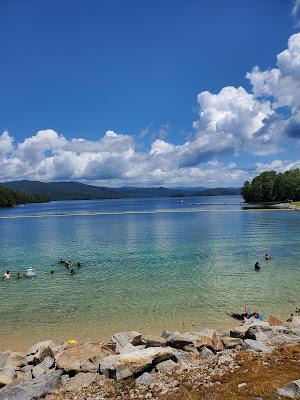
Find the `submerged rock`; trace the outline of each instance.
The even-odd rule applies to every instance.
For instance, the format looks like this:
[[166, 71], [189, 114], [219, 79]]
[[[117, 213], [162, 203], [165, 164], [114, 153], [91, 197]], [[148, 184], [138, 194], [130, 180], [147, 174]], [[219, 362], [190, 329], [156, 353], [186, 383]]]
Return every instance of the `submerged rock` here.
[[56, 362], [59, 368], [60, 368], [67, 372], [69, 371], [84, 372], [97, 372], [99, 369], [99, 365], [102, 360], [106, 357], [110, 355], [114, 354], [110, 348], [104, 344], [95, 342], [96, 343], [89, 343], [72, 345], [68, 347], [61, 353], [56, 357]]
[[47, 374], [43, 375], [38, 378], [29, 380], [23, 383], [9, 385], [0, 390], [0, 400], [33, 400], [41, 397], [46, 395], [50, 393], [59, 387], [60, 383], [60, 377], [62, 374], [62, 370], [57, 370]]
[[294, 399], [299, 399], [300, 397], [300, 379], [299, 379], [289, 383], [285, 386], [281, 388], [277, 389], [277, 393], [281, 396], [283, 396], [288, 397]]
[[118, 355], [111, 355], [102, 360], [100, 364], [100, 369], [103, 374], [110, 378], [117, 379], [117, 380], [133, 376], [144, 371], [146, 369], [172, 357], [173, 353], [173, 349], [169, 347], [156, 347], [152, 348], [147, 348], [143, 350], [138, 350], [134, 352], [120, 354]]

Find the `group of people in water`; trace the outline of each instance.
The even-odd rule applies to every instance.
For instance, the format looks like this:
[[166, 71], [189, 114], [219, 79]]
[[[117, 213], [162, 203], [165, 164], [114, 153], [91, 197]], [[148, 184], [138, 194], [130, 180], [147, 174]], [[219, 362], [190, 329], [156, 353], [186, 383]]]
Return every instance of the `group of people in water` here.
[[[17, 272], [15, 279], [20, 279], [24, 277], [32, 277], [36, 275], [36, 271], [31, 268], [27, 268], [26, 272]], [[75, 275], [75, 268], [72, 263], [73, 262], [61, 259], [60, 258], [59, 264], [63, 264], [68, 271], [72, 276]], [[12, 272], [8, 270], [2, 275], [2, 280], [9, 280], [13, 278]], [[54, 270], [49, 270], [51, 271], [45, 273], [48, 275], [53, 276], [54, 274]], [[78, 270], [81, 266], [81, 264], [79, 261], [76, 264]]]
[[[255, 265], [255, 270], [258, 271], [261, 269], [260, 263], [258, 262], [256, 262]], [[270, 260], [272, 259], [272, 256], [266, 253], [265, 256], [265, 260], [269, 261]]]
[[[60, 264], [64, 265], [64, 267], [68, 270], [71, 275], [74, 275], [75, 274], [75, 270], [73, 266], [71, 261], [65, 260], [61, 258], [59, 262]], [[81, 264], [78, 260], [77, 265], [78, 270], [81, 266]]]

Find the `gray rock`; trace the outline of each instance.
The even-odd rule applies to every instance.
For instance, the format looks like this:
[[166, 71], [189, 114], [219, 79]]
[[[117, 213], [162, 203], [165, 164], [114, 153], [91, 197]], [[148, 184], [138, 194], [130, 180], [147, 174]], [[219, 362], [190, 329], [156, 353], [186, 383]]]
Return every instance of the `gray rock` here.
[[0, 387], [12, 383], [13, 380], [15, 375], [15, 369], [3, 368], [5, 369], [0, 370]]
[[152, 380], [152, 375], [147, 372], [145, 372], [137, 378], [135, 380], [136, 385], [141, 386], [147, 386], [151, 384]]
[[225, 348], [229, 349], [234, 348], [238, 346], [241, 346], [243, 343], [242, 339], [238, 338], [231, 337], [227, 336], [223, 336], [222, 339], [223, 343], [225, 347]]
[[57, 370], [50, 373], [35, 379], [29, 380], [23, 383], [19, 383], [15, 385], [10, 385], [0, 390], [0, 400], [33, 400], [41, 397], [46, 395], [50, 393], [59, 387], [60, 381], [60, 377], [62, 374], [62, 370]]
[[63, 374], [61, 377], [61, 383], [64, 384], [70, 380], [70, 376], [67, 374]]
[[139, 345], [143, 345], [142, 339], [140, 333], [135, 331], [131, 331], [127, 332], [121, 332], [117, 333], [112, 336], [112, 340], [116, 345], [116, 351], [120, 353], [124, 347], [125, 348], [128, 345], [132, 345], [134, 346]]
[[142, 337], [142, 340], [146, 347], [161, 347], [166, 346], [166, 340], [165, 338], [152, 335], [147, 335]]
[[245, 344], [247, 349], [254, 351], [260, 351], [264, 353], [272, 353], [273, 349], [262, 342], [257, 340], [247, 339], [245, 339], [244, 344]]
[[55, 358], [54, 357], [54, 352], [50, 346], [41, 346], [37, 352], [35, 353], [34, 358], [34, 363], [36, 364], [41, 362], [47, 357]]
[[133, 376], [144, 371], [149, 367], [157, 364], [165, 360], [172, 358], [173, 353], [173, 349], [169, 347], [155, 347], [153, 348], [147, 348], [143, 350], [138, 350], [134, 352], [120, 354], [118, 355], [112, 355], [107, 357], [101, 361], [100, 365], [100, 369], [103, 374], [110, 378], [118, 379], [117, 380]]
[[176, 351], [178, 352], [174, 352], [173, 356], [177, 363], [181, 363], [187, 361], [191, 360], [190, 359], [190, 354], [188, 352], [182, 351]]
[[81, 389], [89, 386], [93, 383], [97, 383], [100, 384], [103, 380], [107, 379], [105, 377], [100, 375], [97, 373], [85, 373], [81, 372], [77, 374], [72, 378], [65, 384], [64, 388], [69, 391], [77, 391], [81, 390]]
[[98, 372], [100, 362], [106, 357], [110, 355], [114, 354], [110, 348], [104, 344], [95, 342], [96, 343], [90, 343], [71, 345], [64, 350], [63, 352], [58, 354], [55, 359], [57, 366], [67, 372], [71, 371], [82, 372]]
[[26, 361], [27, 359], [28, 364], [32, 364], [34, 361], [34, 355], [28, 355], [30, 356], [26, 356]]
[[161, 335], [162, 338], [167, 339], [172, 333], [170, 331], [166, 330], [164, 330]]
[[33, 367], [33, 365], [27, 365], [23, 367], [20, 369], [20, 370], [25, 373], [30, 372], [32, 371]]
[[166, 337], [166, 341], [167, 345], [175, 348], [182, 349], [186, 346], [189, 345], [193, 345], [193, 339], [190, 334], [184, 334], [177, 332], [175, 332]]
[[174, 369], [175, 368], [179, 366], [174, 361], [170, 360], [166, 360], [156, 365], [155, 370], [159, 372], [167, 372]]
[[30, 379], [32, 379], [32, 375], [31, 371], [25, 372], [20, 371], [16, 371], [15, 376], [16, 380], [18, 380], [20, 382], [24, 382]]
[[212, 350], [204, 346], [205, 347], [202, 347], [199, 351], [199, 358], [204, 358], [214, 356], [214, 354]]
[[239, 326], [237, 326], [230, 331], [230, 337], [244, 339], [247, 331], [248, 331], [249, 327], [250, 326], [241, 325]]
[[0, 369], [16, 369], [19, 367], [26, 366], [27, 362], [25, 355], [22, 353], [17, 352], [13, 352], [9, 350], [3, 353], [0, 353]]
[[294, 315], [292, 318], [292, 328], [293, 326], [295, 328], [300, 327], [300, 315]]
[[33, 368], [32, 373], [33, 377], [36, 378], [48, 372], [48, 371], [54, 364], [54, 359], [50, 357], [46, 357], [44, 360]]
[[27, 356], [31, 355], [35, 355], [38, 351], [40, 348], [45, 347], [55, 348], [56, 347], [55, 343], [51, 340], [47, 340], [45, 341], [39, 342], [34, 345], [28, 350], [27, 355]]
[[300, 379], [293, 381], [284, 386], [284, 387], [277, 389], [277, 393], [281, 396], [289, 397], [293, 399], [297, 399], [300, 398]]
[[146, 346], [144, 345], [133, 346], [133, 345], [129, 343], [124, 347], [119, 349], [119, 354], [126, 353], [138, 350], [141, 350], [146, 348]]
[[233, 359], [230, 354], [222, 354], [218, 359], [218, 365], [220, 365], [231, 364], [233, 361]]

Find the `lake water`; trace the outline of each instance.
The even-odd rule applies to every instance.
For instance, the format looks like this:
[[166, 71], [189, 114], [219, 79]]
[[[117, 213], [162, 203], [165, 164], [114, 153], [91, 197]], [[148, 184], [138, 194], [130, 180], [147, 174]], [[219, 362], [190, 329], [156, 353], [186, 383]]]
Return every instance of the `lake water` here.
[[[95, 339], [107, 339], [114, 332], [124, 330], [140, 330], [146, 333], [160, 333], [163, 329], [196, 330], [205, 327], [227, 328], [235, 323], [226, 315], [226, 311], [242, 311], [244, 303], [280, 318], [286, 318], [300, 303], [300, 212], [273, 210], [242, 210], [240, 196], [177, 198], [53, 202], [0, 210], [0, 225], [0, 273], [10, 269], [15, 274], [31, 266], [38, 270], [37, 278], [6, 281], [0, 280], [0, 349], [23, 349], [40, 339], [51, 338], [58, 342], [70, 339], [84, 340]], [[82, 262], [82, 266], [73, 277], [57, 261], [60, 257]], [[261, 261], [262, 268], [260, 272], [253, 271], [255, 261]], [[274, 259], [268, 263], [262, 257], [266, 252], [271, 253]], [[52, 268], [55, 272], [54, 276], [46, 275]]]

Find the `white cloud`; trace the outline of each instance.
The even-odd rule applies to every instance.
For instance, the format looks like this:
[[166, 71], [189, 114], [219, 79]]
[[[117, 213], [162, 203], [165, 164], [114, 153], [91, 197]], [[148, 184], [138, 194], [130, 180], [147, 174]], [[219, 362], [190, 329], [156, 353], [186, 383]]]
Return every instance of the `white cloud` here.
[[[103, 185], [164, 185], [168, 186], [185, 185], [238, 185], [249, 176], [249, 171], [241, 168], [231, 161], [222, 164], [219, 160], [225, 153], [227, 157], [242, 154], [253, 154], [257, 157], [278, 153], [284, 148], [284, 141], [291, 140], [297, 145], [296, 139], [300, 139], [300, 33], [290, 36], [287, 49], [278, 54], [276, 67], [262, 72], [257, 66], [246, 75], [252, 86], [251, 93], [242, 87], [225, 86], [217, 93], [203, 91], [198, 94], [199, 118], [193, 123], [194, 133], [182, 144], [174, 144], [165, 138], [171, 136], [171, 125], [166, 124], [155, 130], [150, 126], [138, 134], [136, 144], [134, 136], [121, 134], [110, 130], [96, 140], [88, 140], [81, 138], [74, 138], [70, 140], [50, 129], [40, 131], [20, 143], [14, 144], [13, 139], [6, 131], [0, 137], [0, 180], [23, 179], [55, 180], [72, 179]], [[297, 161], [292, 163], [277, 160], [270, 164], [257, 162], [253, 171], [258, 173], [261, 168], [285, 168], [299, 165]], [[146, 135], [152, 142], [149, 150], [140, 151], [140, 142]], [[284, 107], [288, 110], [283, 114], [280, 107]]]

